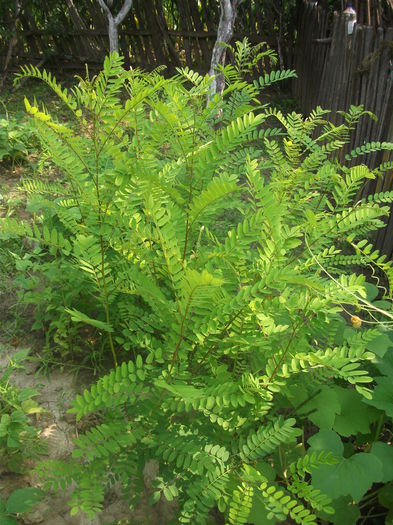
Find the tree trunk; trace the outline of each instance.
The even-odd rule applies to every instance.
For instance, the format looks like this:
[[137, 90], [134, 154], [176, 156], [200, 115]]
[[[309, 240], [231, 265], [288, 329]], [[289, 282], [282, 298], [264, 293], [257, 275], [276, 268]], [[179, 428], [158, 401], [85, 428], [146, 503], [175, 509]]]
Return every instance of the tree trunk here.
[[108, 31], [110, 51], [111, 53], [115, 51], [115, 52], [119, 53], [118, 28], [130, 10], [132, 6], [133, 0], [125, 0], [122, 7], [115, 17], [110, 10], [113, 0], [98, 0], [99, 5], [100, 5], [106, 14], [108, 21]]
[[225, 86], [225, 80], [222, 74], [217, 74], [217, 66], [221, 65], [225, 66], [226, 48], [223, 44], [229, 44], [233, 36], [234, 30], [234, 26], [237, 14], [237, 9], [241, 0], [220, 0], [221, 8], [221, 12], [217, 35], [217, 39], [213, 49], [209, 75], [213, 77], [210, 93], [208, 99], [208, 104], [216, 93], [222, 94]]
[[109, 40], [110, 52], [116, 51], [118, 54], [119, 52], [118, 31], [113, 16], [108, 17], [108, 32]]

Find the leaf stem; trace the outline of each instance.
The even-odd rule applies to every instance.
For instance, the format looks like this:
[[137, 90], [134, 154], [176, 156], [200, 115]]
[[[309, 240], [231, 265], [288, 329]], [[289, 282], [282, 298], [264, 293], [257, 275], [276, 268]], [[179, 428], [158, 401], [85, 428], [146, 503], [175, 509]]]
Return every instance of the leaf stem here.
[[[104, 223], [102, 215], [102, 206], [99, 188], [99, 156], [102, 149], [98, 151], [96, 118], [98, 118], [94, 112], [93, 121], [93, 131], [95, 154], [96, 177], [94, 182], [96, 190], [98, 205], [98, 217], [100, 226], [100, 230]], [[101, 264], [101, 271], [104, 296], [104, 307], [106, 319], [106, 323], [111, 326], [109, 308], [109, 298], [106, 281], [105, 272], [105, 252], [102, 231], [101, 231], [99, 236], [100, 240]], [[114, 362], [114, 366], [117, 367], [118, 363], [111, 332], [108, 332], [108, 339]]]

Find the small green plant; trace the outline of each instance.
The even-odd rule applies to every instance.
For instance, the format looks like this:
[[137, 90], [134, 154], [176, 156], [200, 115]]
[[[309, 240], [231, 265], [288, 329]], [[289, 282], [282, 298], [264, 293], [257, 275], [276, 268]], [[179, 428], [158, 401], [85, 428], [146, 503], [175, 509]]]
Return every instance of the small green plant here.
[[[80, 419], [94, 413], [98, 423], [77, 437], [71, 462], [44, 462], [36, 468], [51, 488], [75, 486], [70, 502], [72, 515], [81, 510], [91, 516], [102, 509], [105, 493], [112, 484], [119, 482], [131, 504], [141, 495], [144, 465], [153, 458], [160, 463], [150, 502], [178, 500], [174, 523], [211, 524], [211, 510], [221, 513], [227, 524], [271, 525], [288, 521], [308, 525], [324, 520], [342, 525], [353, 523], [354, 515], [390, 482], [391, 453], [379, 440], [390, 424], [389, 383], [377, 368], [378, 358], [389, 355], [393, 272], [389, 261], [372, 248], [368, 237], [385, 223], [393, 193], [378, 194], [366, 201], [353, 202], [364, 181], [378, 176], [362, 164], [350, 167], [340, 164], [335, 155], [347, 142], [355, 121], [363, 114], [362, 108], [351, 107], [345, 124], [336, 127], [325, 120], [328, 112], [318, 107], [307, 119], [295, 112], [288, 114], [258, 104], [258, 95], [265, 86], [293, 75], [292, 71], [271, 73], [249, 83], [225, 69], [228, 85], [222, 97], [218, 95], [205, 107], [211, 80], [185, 68], [169, 80], [158, 72], [124, 71], [120, 57], [112, 53], [99, 76], [81, 79], [71, 93], [61, 88], [50, 74], [29, 67], [21, 75], [41, 79], [52, 87], [74, 116], [72, 125], [60, 124], [44, 110], [26, 100], [26, 109], [34, 119], [46, 153], [64, 177], [56, 182], [43, 177], [23, 181], [35, 214], [32, 224], [6, 217], [1, 224], [3, 238], [26, 237], [38, 243], [30, 299], [57, 338], [68, 337], [70, 326], [101, 343], [101, 354], [112, 356], [114, 368], [76, 398], [71, 411]], [[393, 150], [391, 143], [374, 143], [350, 153], [350, 159], [378, 149]], [[374, 269], [369, 284], [359, 268]]]
[[230, 52], [233, 59], [233, 65], [220, 68], [226, 75], [233, 69], [242, 77], [249, 75], [260, 65], [266, 66], [266, 61], [270, 65], [275, 65], [277, 62], [277, 56], [275, 51], [269, 48], [266, 42], [261, 42], [255, 45], [251, 44], [246, 36], [242, 41], [237, 41], [234, 46], [227, 44], [224, 45]]
[[27, 357], [29, 350], [21, 350], [15, 354], [7, 367], [0, 377], [0, 464], [13, 471], [20, 472], [23, 468], [23, 463], [26, 458], [38, 458], [40, 454], [44, 451], [44, 444], [39, 442], [37, 429], [32, 425], [29, 416], [43, 412], [43, 410], [34, 399], [38, 394], [36, 390], [29, 388], [18, 388], [11, 383], [11, 379], [12, 373], [15, 368], [20, 368], [23, 361]]
[[22, 514], [27, 512], [33, 508], [38, 503], [42, 500], [45, 495], [43, 491], [37, 488], [29, 487], [28, 488], [18, 489], [12, 492], [6, 501], [0, 499], [0, 521], [1, 525], [18, 525], [19, 522], [18, 517]]

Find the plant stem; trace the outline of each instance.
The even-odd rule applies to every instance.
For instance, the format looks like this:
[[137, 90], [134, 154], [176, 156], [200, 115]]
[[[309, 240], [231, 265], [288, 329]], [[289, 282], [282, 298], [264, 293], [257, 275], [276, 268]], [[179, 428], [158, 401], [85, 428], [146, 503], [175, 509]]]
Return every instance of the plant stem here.
[[[104, 222], [102, 215], [102, 206], [99, 188], [99, 155], [97, 137], [96, 115], [94, 112], [93, 119], [93, 131], [95, 154], [95, 158], [96, 174], [95, 183], [98, 205], [98, 217], [101, 230]], [[101, 272], [104, 295], [104, 306], [107, 325], [110, 326], [109, 301], [108, 291], [107, 289], [105, 273], [105, 254], [102, 230], [100, 234], [101, 268]], [[118, 363], [111, 332], [108, 330], [108, 339], [114, 362], [114, 366], [117, 367]], [[102, 151], [101, 147], [100, 151]]]
[[193, 120], [192, 149], [192, 155], [191, 162], [189, 168], [189, 175], [190, 177], [189, 192], [187, 210], [187, 215], [185, 231], [185, 238], [183, 254], [182, 259], [184, 263], [186, 255], [189, 235], [191, 227], [189, 223], [189, 207], [192, 200], [193, 192], [193, 184], [194, 162], [195, 140], [195, 129], [196, 125], [195, 121], [196, 115], [195, 104], [194, 106]]
[[[105, 300], [105, 305], [104, 303], [106, 318], [106, 323], [110, 326], [109, 302], [105, 276], [105, 264], [104, 255], [103, 238], [101, 233], [100, 235], [101, 257], [102, 277], [103, 285]], [[118, 367], [118, 363], [111, 332], [108, 331], [108, 337], [111, 350], [114, 361], [115, 367]]]
[[382, 413], [379, 418], [377, 424], [375, 431], [374, 437], [372, 441], [366, 446], [365, 451], [368, 452], [369, 452], [373, 444], [378, 441], [379, 433], [380, 435], [381, 430], [384, 420], [384, 414]]

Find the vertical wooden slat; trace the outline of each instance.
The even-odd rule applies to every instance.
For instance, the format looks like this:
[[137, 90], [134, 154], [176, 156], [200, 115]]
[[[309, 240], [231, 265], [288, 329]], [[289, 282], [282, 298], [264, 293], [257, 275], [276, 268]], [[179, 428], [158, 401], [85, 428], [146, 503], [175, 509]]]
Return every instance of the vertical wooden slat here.
[[[393, 135], [391, 131], [391, 122], [393, 111], [393, 91], [392, 87], [393, 81], [391, 70], [391, 56], [389, 48], [384, 48], [381, 54], [378, 77], [380, 82], [378, 91], [376, 97], [375, 108], [375, 112], [378, 118], [378, 123], [375, 135], [375, 140], [380, 141], [389, 140], [393, 140]], [[389, 28], [385, 34], [384, 40], [388, 42], [393, 41], [393, 28]], [[377, 153], [375, 156], [375, 164], [376, 164], [382, 161], [383, 153]], [[381, 85], [385, 87], [382, 91], [380, 88]]]
[[336, 87], [341, 51], [340, 47], [341, 41], [339, 28], [341, 28], [340, 18], [336, 12], [334, 18], [330, 48], [325, 65], [322, 76], [320, 91], [318, 97], [323, 108], [332, 109], [331, 105], [332, 101], [332, 95]]
[[[348, 71], [348, 83], [346, 91], [346, 96], [344, 106], [345, 110], [348, 111], [351, 105], [358, 105], [358, 85], [360, 85], [360, 76], [357, 70], [359, 64], [361, 60], [361, 42], [363, 35], [362, 30], [359, 25], [356, 25], [353, 33], [351, 45], [352, 46], [351, 53], [351, 58]], [[355, 147], [356, 134], [352, 133], [350, 137], [350, 142], [343, 148], [343, 158], [347, 152], [348, 152]]]
[[[363, 57], [367, 56], [372, 51], [373, 36], [374, 32], [372, 27], [367, 26], [365, 29], [365, 35], [363, 53]], [[361, 75], [360, 98], [360, 103], [365, 106], [367, 105], [367, 98], [366, 100], [369, 79], [368, 75], [363, 71]], [[358, 126], [358, 141], [356, 145], [360, 145], [367, 140], [366, 132], [367, 126], [367, 122], [368, 118], [364, 116], [360, 119]]]
[[101, 31], [103, 35], [97, 35], [94, 40], [94, 44], [96, 47], [101, 61], [105, 55], [109, 50], [109, 46], [107, 32], [107, 21], [105, 16], [101, 10], [97, 1], [95, 0], [90, 0], [86, 5], [89, 15], [90, 13], [91, 26], [95, 29]]
[[[130, 60], [131, 64], [138, 66], [146, 67], [148, 62], [143, 44], [143, 38], [139, 35], [131, 40], [131, 45]], [[137, 27], [135, 17], [135, 11], [133, 8], [129, 20], [130, 28], [136, 32], [137, 32]]]
[[262, 9], [262, 5], [261, 0], [254, 0], [255, 9], [255, 13], [256, 19], [258, 26], [258, 34], [262, 34], [263, 32], [263, 24]]
[[[197, 0], [189, 0], [188, 2], [191, 15], [193, 22], [194, 27], [197, 32], [203, 31], [203, 24], [202, 24], [198, 8], [198, 4]], [[210, 53], [205, 39], [198, 39], [197, 37], [196, 42], [198, 46], [199, 44], [200, 50], [200, 67], [202, 66], [208, 67], [210, 60]]]
[[[382, 28], [378, 28], [377, 31], [374, 45], [370, 59], [371, 64], [366, 64], [369, 68], [367, 72], [368, 76], [368, 87], [366, 95], [365, 109], [369, 110], [374, 113], [375, 113], [378, 119], [380, 118], [380, 107], [378, 107], [378, 95], [380, 82], [385, 79], [382, 78], [382, 72], [380, 68], [381, 57], [379, 52], [383, 39], [383, 32]], [[364, 133], [368, 141], [377, 140], [377, 124], [370, 118], [367, 122]], [[375, 167], [375, 154], [368, 165], [372, 168]]]
[[170, 73], [174, 73], [175, 69], [179, 64], [178, 54], [170, 37], [168, 33], [168, 28], [161, 2], [160, 0], [156, 1], [156, 21], [162, 35], [163, 40], [165, 44], [166, 49], [167, 61], [163, 64], [167, 64]]
[[[180, 29], [185, 32], [189, 32], [189, 22], [183, 1], [178, 1], [178, 6], [180, 18]], [[194, 64], [193, 63], [190, 41], [189, 37], [184, 36], [182, 40], [185, 53], [186, 63], [188, 67], [192, 68]]]
[[[362, 85], [364, 85], [364, 81], [362, 72], [357, 71], [357, 75], [356, 98], [356, 105], [359, 105], [363, 103], [362, 90]], [[360, 60], [364, 56], [364, 52], [366, 39], [366, 27], [362, 26], [359, 26], [359, 30], [360, 34], [359, 42]], [[353, 148], [357, 146], [362, 142], [360, 132], [360, 125], [358, 125], [356, 129], [355, 139], [353, 144]]]
[[305, 66], [307, 58], [307, 48], [306, 44], [307, 38], [307, 32], [309, 28], [307, 24], [309, 10], [306, 3], [301, 3], [302, 14], [300, 21], [300, 26], [298, 30], [298, 37], [296, 46], [295, 61], [295, 68], [297, 72], [297, 79], [293, 83], [295, 90], [295, 95], [299, 99], [302, 109], [304, 101], [302, 98], [304, 92], [303, 83], [305, 78]]
[[208, 5], [206, 0], [201, 0], [202, 15], [203, 17], [202, 19], [206, 27], [209, 31], [213, 31], [216, 27], [216, 25], [214, 21], [214, 14]]
[[[155, 66], [155, 59], [153, 53], [153, 49], [151, 43], [151, 37], [141, 34], [141, 41], [142, 45], [145, 50], [144, 56], [145, 56], [147, 61], [145, 65], [149, 68]], [[138, 23], [138, 29], [141, 31], [148, 31], [148, 25], [145, 20], [144, 12], [141, 8], [141, 3], [144, 0], [135, 0], [134, 7], [135, 12]]]
[[148, 28], [151, 33], [151, 39], [154, 51], [154, 54], [156, 65], [165, 64], [166, 60], [165, 49], [163, 44], [163, 40], [158, 22], [157, 21], [153, 0], [143, 0], [143, 8], [148, 26]]

